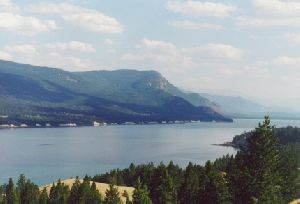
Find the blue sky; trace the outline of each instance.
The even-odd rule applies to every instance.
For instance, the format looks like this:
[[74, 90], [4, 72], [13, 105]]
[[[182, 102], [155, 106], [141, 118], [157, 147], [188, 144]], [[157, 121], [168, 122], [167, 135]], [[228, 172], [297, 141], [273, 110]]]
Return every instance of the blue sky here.
[[198, 92], [206, 91], [228, 95], [241, 95], [265, 104], [285, 106], [300, 110], [300, 85], [299, 81], [300, 77], [300, 0], [294, 0], [221, 0], [98, 0], [68, 0], [64, 1], [10, 0], [0, 0], [0, 58], [29, 64], [63, 68], [70, 71], [78, 71], [128, 68], [142, 70], [156, 70], [162, 73], [170, 82], [183, 89]]

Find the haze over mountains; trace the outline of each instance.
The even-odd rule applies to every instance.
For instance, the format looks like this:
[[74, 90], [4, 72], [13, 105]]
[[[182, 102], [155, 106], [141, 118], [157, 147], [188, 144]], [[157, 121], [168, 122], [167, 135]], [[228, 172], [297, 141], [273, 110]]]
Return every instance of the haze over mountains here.
[[75, 122], [79, 124], [91, 124], [92, 121], [103, 121], [111, 123], [138, 122], [189, 121], [193, 120], [210, 121], [231, 121], [230, 117], [241, 116], [263, 116], [265, 112], [270, 111], [267, 107], [261, 105], [240, 97], [222, 96], [203, 93], [187, 93], [182, 91], [167, 81], [160, 73], [153, 71], [120, 70], [112, 71], [103, 71], [69, 72], [59, 69], [54, 68], [40, 67], [0, 60], [0, 115], [5, 116], [9, 116], [8, 122], [27, 123], [31, 124], [40, 123], [50, 123], [55, 125], [70, 122]]
[[205, 93], [200, 93], [201, 96], [206, 98], [215, 103], [219, 106], [222, 112], [223, 113], [231, 117], [254, 118], [261, 118], [265, 116], [265, 115], [269, 115], [273, 118], [297, 118], [299, 117], [299, 113], [298, 113], [293, 110], [289, 108], [276, 106], [268, 106], [260, 104], [261, 103], [254, 102], [246, 98], [239, 96], [230, 96], [213, 94]]
[[225, 117], [214, 109], [215, 104], [207, 99], [196, 94], [190, 94], [184, 93], [171, 84], [157, 72], [151, 71], [122, 70], [112, 71], [67, 72], [60, 69], [32, 66], [6, 61], [0, 61], [0, 115], [9, 116], [9, 122], [24, 123], [32, 124], [39, 123], [50, 123], [55, 125], [70, 122], [75, 122], [79, 124], [91, 124], [93, 120], [113, 123], [138, 122], [187, 121], [195, 120], [208, 121], [233, 121], [229, 118]]

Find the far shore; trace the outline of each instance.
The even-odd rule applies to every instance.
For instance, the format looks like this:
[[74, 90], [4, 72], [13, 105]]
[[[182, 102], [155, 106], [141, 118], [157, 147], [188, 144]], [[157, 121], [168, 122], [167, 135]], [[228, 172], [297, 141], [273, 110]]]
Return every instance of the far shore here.
[[233, 122], [221, 121], [167, 121], [169, 122], [164, 121], [162, 122], [134, 122], [114, 123], [101, 123], [98, 125], [82, 125], [74, 123], [57, 125], [40, 125], [30, 126], [28, 125], [24, 126], [20, 125], [16, 125], [10, 124], [12, 125], [4, 124], [0, 125], [0, 130], [3, 129], [15, 129], [42, 128], [69, 128], [88, 127], [94, 127], [113, 126], [122, 126], [127, 125], [125, 126], [132, 125], [166, 125], [181, 124], [185, 124], [204, 123], [231, 123]]

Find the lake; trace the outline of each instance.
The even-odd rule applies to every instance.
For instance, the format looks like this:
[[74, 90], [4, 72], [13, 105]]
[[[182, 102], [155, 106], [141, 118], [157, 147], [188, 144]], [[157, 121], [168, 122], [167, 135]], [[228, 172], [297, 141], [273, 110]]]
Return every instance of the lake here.
[[[230, 147], [215, 146], [211, 144], [219, 144], [230, 140], [236, 135], [254, 128], [261, 120], [251, 119], [237, 119], [232, 123], [194, 123], [159, 125], [127, 125], [92, 127], [64, 128], [0, 129], [0, 183], [7, 182], [9, 177], [16, 179], [22, 173], [39, 185], [50, 183], [60, 178], [64, 179], [77, 176], [92, 175], [105, 172], [115, 168], [124, 168], [129, 166], [132, 162], [136, 164], [153, 162], [157, 165], [160, 161], [167, 162], [171, 160], [183, 167], [190, 161], [200, 164], [204, 164], [208, 160], [213, 160], [226, 154], [235, 154], [236, 150]], [[272, 120], [279, 127], [290, 125], [300, 127], [300, 120]]]

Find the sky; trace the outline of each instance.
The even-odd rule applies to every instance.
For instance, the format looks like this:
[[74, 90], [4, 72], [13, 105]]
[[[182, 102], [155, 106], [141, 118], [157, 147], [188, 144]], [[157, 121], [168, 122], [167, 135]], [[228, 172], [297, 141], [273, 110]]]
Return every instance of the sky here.
[[263, 104], [289, 107], [300, 112], [300, 33], [300, 0], [139, 0], [48, 0], [43, 1], [31, 0], [0, 0], [0, 59], [8, 60], [36, 65], [61, 68], [68, 71], [107, 70], [123, 69], [152, 70], [158, 71], [173, 84], [182, 89], [195, 92], [207, 92], [228, 95], [239, 95], [244, 96]]

